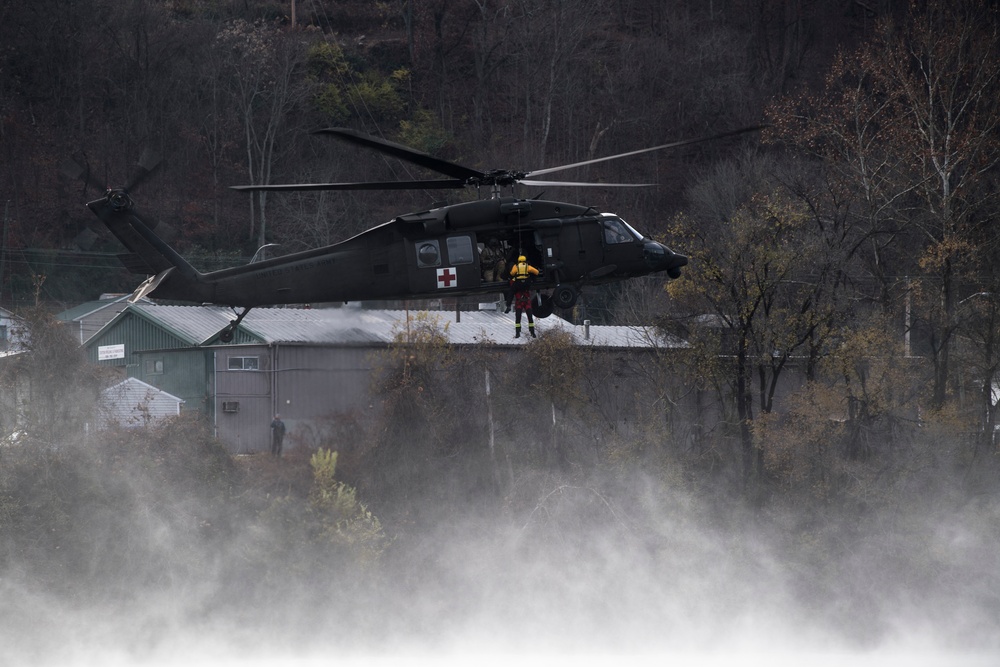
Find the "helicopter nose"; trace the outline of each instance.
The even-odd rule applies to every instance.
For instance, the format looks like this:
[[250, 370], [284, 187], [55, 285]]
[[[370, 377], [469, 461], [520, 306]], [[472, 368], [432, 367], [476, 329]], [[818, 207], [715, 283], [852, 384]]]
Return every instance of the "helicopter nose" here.
[[681, 275], [681, 267], [688, 265], [688, 257], [674, 252], [664, 245], [653, 241], [647, 241], [644, 250], [644, 256], [647, 264], [653, 272], [666, 271], [670, 278], [675, 279]]

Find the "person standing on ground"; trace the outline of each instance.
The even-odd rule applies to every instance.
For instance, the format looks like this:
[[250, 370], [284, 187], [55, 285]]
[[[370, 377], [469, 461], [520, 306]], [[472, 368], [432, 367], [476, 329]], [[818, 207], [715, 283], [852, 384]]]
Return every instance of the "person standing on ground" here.
[[271, 439], [271, 455], [277, 458], [281, 457], [283, 442], [286, 430], [285, 424], [281, 419], [280, 414], [276, 414], [270, 425], [272, 438]]

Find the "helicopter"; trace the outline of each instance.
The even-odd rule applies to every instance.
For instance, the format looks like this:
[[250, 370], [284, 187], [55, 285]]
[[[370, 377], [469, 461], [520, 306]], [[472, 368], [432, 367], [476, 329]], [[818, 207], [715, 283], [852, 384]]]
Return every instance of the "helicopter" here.
[[143, 297], [222, 305], [241, 310], [220, 336], [224, 342], [231, 341], [241, 320], [255, 306], [370, 300], [421, 299], [504, 293], [508, 287], [507, 275], [488, 275], [480, 252], [499, 247], [507, 261], [507, 272], [520, 255], [541, 271], [533, 283], [535, 316], [548, 317], [555, 308], [572, 309], [582, 288], [662, 272], [672, 279], [678, 278], [689, 258], [642, 234], [620, 217], [586, 205], [502, 195], [503, 189], [515, 186], [647, 187], [652, 184], [570, 182], [538, 180], [538, 176], [605, 161], [736, 135], [760, 129], [752, 127], [550, 168], [528, 171], [497, 170], [481, 171], [438, 158], [412, 148], [347, 128], [323, 128], [313, 134], [332, 136], [421, 166], [448, 178], [406, 181], [289, 184], [230, 186], [237, 191], [280, 191], [439, 189], [489, 188], [490, 197], [403, 214], [335, 244], [207, 273], [199, 272], [153, 231], [156, 227], [139, 213], [129, 193], [159, 162], [144, 153], [138, 174], [124, 187], [107, 189], [103, 197], [86, 204], [130, 252], [119, 257], [129, 271], [148, 276], [129, 298], [132, 303]]

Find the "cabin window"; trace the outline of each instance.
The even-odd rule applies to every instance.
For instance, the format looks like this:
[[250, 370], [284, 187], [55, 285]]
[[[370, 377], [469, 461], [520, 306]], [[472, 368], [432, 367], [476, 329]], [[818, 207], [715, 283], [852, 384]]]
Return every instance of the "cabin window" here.
[[144, 359], [144, 369], [146, 375], [156, 375], [163, 374], [164, 370], [164, 363], [162, 358], [156, 359]]
[[259, 370], [259, 360], [257, 356], [232, 356], [228, 358], [228, 370], [240, 370], [244, 371]]
[[447, 239], [448, 256], [451, 264], [453, 265], [470, 264], [474, 262], [474, 247], [471, 238], [467, 236], [460, 236], [458, 237], [451, 237]]
[[417, 260], [417, 264], [419, 268], [437, 267], [441, 265], [441, 255], [438, 241], [433, 240], [416, 243]]

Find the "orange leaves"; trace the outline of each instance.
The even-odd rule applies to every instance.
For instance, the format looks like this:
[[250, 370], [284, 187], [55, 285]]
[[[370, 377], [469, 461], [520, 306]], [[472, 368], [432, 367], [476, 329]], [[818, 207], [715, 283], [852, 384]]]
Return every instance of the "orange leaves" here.
[[919, 258], [918, 265], [924, 271], [934, 274], [938, 274], [968, 264], [971, 258], [974, 258], [977, 252], [977, 248], [969, 239], [956, 235], [948, 235], [927, 245]]

